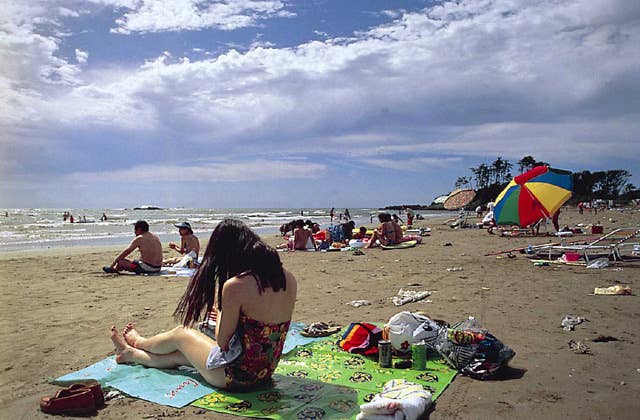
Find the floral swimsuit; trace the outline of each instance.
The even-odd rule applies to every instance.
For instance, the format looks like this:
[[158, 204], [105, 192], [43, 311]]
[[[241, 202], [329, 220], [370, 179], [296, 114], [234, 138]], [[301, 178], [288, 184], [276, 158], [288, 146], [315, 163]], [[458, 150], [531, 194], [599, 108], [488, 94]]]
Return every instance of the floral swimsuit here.
[[247, 317], [246, 315], [241, 314], [239, 321], [239, 331], [243, 331], [241, 339], [243, 352], [237, 359], [225, 367], [225, 373], [227, 389], [239, 391], [254, 389], [258, 386], [269, 384], [271, 377], [277, 366], [282, 353], [287, 332], [291, 321], [277, 324], [266, 324]]

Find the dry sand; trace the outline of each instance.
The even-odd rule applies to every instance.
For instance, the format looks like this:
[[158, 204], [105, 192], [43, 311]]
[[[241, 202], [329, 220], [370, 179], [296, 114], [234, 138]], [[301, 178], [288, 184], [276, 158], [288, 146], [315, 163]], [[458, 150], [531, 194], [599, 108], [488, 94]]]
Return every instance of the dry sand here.
[[[638, 351], [640, 311], [638, 296], [589, 296], [595, 287], [623, 283], [640, 293], [640, 266], [622, 265], [621, 269], [588, 270], [583, 267], [567, 266], [536, 267], [520, 253], [513, 259], [483, 256], [488, 252], [547, 242], [549, 238], [501, 238], [477, 229], [454, 230], [431, 219], [421, 225], [433, 227], [433, 233], [420, 246], [405, 250], [365, 250], [365, 255], [355, 256], [350, 253], [282, 253], [283, 264], [299, 279], [299, 295], [293, 320], [307, 322], [332, 320], [344, 325], [354, 321], [384, 322], [400, 310], [423, 311], [433, 317], [455, 322], [472, 315], [517, 353], [509, 368], [497, 380], [479, 381], [459, 375], [436, 403], [431, 419], [452, 418], [578, 418], [582, 419], [637, 418], [640, 411], [640, 356]], [[48, 417], [38, 410], [38, 397], [56, 392], [47, 380], [87, 366], [113, 353], [108, 327], [134, 321], [143, 333], [153, 334], [174, 326], [171, 314], [189, 279], [181, 278], [105, 275], [100, 267], [111, 261], [121, 249], [96, 247], [0, 254], [1, 305], [0, 418], [27, 419]], [[237, 418], [187, 407], [179, 410], [129, 398], [110, 402], [97, 416], [101, 418]], [[616, 227], [639, 225], [640, 211], [609, 211], [580, 215], [572, 210], [562, 212], [561, 223], [591, 223], [602, 219], [606, 232]], [[395, 308], [389, 298], [408, 283], [420, 283], [418, 290], [433, 290], [432, 303], [418, 302]], [[590, 319], [571, 332], [563, 331], [559, 323], [567, 313]], [[586, 342], [594, 355], [573, 354], [566, 343], [571, 339]], [[372, 305], [354, 309], [346, 303], [356, 299], [371, 300]], [[590, 341], [600, 335], [616, 337], [618, 341], [599, 343]], [[264, 238], [274, 245], [280, 240], [270, 234]], [[462, 267], [464, 271], [448, 272], [450, 267]]]

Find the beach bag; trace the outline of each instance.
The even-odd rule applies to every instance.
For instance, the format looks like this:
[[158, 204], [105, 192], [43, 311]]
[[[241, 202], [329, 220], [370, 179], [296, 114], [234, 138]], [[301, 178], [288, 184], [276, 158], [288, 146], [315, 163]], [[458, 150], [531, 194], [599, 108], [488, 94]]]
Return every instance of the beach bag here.
[[511, 359], [515, 356], [515, 352], [481, 326], [474, 317], [468, 319], [442, 330], [433, 344], [438, 352], [450, 366], [456, 369], [461, 373], [476, 379], [486, 379], [492, 376], [500, 369], [508, 364]]
[[376, 355], [378, 352], [378, 343], [382, 338], [382, 329], [370, 323], [358, 322], [354, 323], [351, 323], [343, 334], [341, 339], [336, 343], [344, 350], [353, 353], [367, 355]]

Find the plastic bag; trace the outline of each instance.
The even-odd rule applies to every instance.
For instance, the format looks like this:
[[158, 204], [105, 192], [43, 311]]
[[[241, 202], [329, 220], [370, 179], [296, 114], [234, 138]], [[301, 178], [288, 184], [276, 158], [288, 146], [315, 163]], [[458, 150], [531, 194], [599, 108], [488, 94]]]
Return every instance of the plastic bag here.
[[389, 340], [394, 351], [401, 354], [405, 354], [411, 352], [411, 346], [414, 342], [414, 331], [429, 318], [425, 316], [407, 311], [402, 311], [391, 317], [387, 325], [389, 334]]
[[592, 261], [588, 264], [586, 268], [593, 269], [597, 269], [604, 268], [609, 266], [609, 262], [608, 258], [604, 257], [600, 258], [598, 258]]

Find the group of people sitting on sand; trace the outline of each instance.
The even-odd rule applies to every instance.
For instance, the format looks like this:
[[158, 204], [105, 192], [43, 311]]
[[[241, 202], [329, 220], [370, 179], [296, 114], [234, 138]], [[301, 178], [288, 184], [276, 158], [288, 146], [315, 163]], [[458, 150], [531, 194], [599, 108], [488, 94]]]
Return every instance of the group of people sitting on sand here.
[[[163, 265], [169, 265], [178, 262], [182, 257], [168, 259], [163, 261], [163, 250], [161, 242], [157, 235], [150, 232], [148, 223], [143, 220], [139, 220], [134, 225], [134, 231], [135, 237], [129, 246], [117, 256], [111, 265], [102, 267], [106, 273], [118, 273], [122, 271], [132, 272], [138, 274], [150, 274], [159, 273]], [[179, 246], [175, 243], [171, 242], [168, 246], [182, 255], [188, 256], [193, 266], [197, 265], [198, 257], [200, 250], [200, 245], [199, 240], [194, 234], [190, 224], [187, 222], [181, 222], [174, 225], [179, 229], [179, 233], [181, 237], [181, 242]], [[140, 252], [140, 260], [130, 260], [126, 258], [136, 249]]]
[[[249, 390], [269, 384], [280, 359], [296, 301], [297, 285], [295, 277], [283, 267], [277, 251], [265, 243], [247, 226], [239, 220], [225, 219], [216, 226], [210, 238], [201, 263], [192, 277], [173, 314], [182, 321], [180, 325], [166, 332], [151, 336], [143, 336], [131, 322], [119, 329], [112, 325], [110, 335], [116, 350], [116, 362], [121, 363], [137, 363], [147, 367], [164, 368], [175, 368], [181, 365], [194, 367], [208, 383], [216, 387], [238, 391]], [[123, 251], [105, 271], [112, 272], [125, 270], [141, 273], [158, 271], [162, 264], [162, 246], [158, 237], [150, 232], [146, 221], [137, 221], [134, 226], [136, 237], [128, 248]], [[314, 235], [324, 234], [324, 241], [337, 241], [345, 243], [354, 238], [366, 239], [367, 228], [354, 232], [355, 222], [351, 221], [334, 225], [323, 231], [313, 224], [308, 229], [302, 221], [297, 221], [293, 230], [294, 248], [299, 243], [315, 242]], [[378, 216], [381, 224], [369, 238], [369, 245], [398, 243], [404, 235], [401, 228], [387, 212]], [[187, 222], [178, 226], [182, 239], [180, 247], [174, 244], [169, 247], [183, 253], [199, 250], [199, 244]], [[140, 261], [130, 261], [125, 258], [135, 249], [139, 249], [142, 256]], [[255, 354], [256, 347], [261, 354]]]
[[309, 220], [298, 219], [282, 225], [280, 231], [284, 237], [287, 237], [287, 242], [276, 246], [280, 249], [297, 250], [313, 250], [335, 248], [340, 248], [348, 245], [351, 240], [355, 239], [366, 242], [366, 247], [370, 248], [380, 245], [394, 245], [402, 242], [403, 232], [401, 227], [389, 213], [380, 213], [378, 217], [380, 224], [378, 228], [374, 229], [372, 234], [368, 234], [368, 229], [364, 226], [360, 227], [358, 231], [355, 230], [355, 224], [353, 220], [343, 223], [333, 224], [322, 231], [318, 223], [314, 223]]

